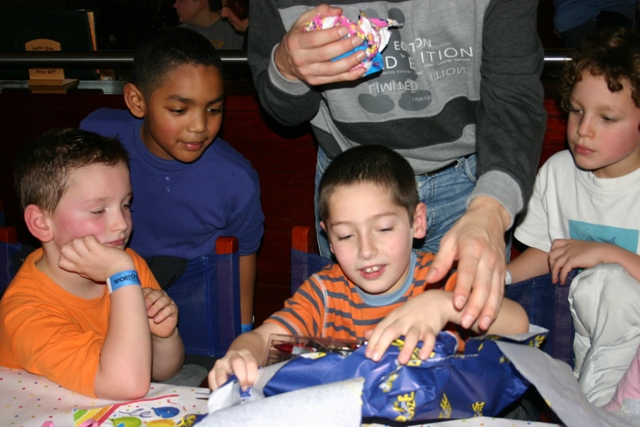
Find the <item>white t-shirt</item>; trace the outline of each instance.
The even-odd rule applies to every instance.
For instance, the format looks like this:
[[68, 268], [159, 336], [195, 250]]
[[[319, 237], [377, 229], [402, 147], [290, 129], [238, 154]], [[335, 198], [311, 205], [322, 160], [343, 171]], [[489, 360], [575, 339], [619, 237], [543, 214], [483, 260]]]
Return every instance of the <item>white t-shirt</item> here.
[[533, 192], [522, 222], [515, 231], [515, 237], [525, 245], [549, 252], [554, 238], [571, 239], [612, 243], [633, 253], [640, 254], [639, 244], [640, 226], [640, 169], [619, 178], [598, 178], [591, 172], [578, 169], [569, 150], [565, 150], [553, 155], [542, 167], [538, 173]]

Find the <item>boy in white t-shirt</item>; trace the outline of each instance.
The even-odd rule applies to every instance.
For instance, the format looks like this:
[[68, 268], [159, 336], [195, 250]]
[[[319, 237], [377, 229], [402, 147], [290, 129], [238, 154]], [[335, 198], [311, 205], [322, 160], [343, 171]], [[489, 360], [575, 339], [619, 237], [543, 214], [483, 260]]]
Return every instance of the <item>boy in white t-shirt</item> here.
[[562, 80], [562, 105], [568, 112], [567, 134], [569, 149], [553, 155], [539, 171], [532, 196], [522, 222], [515, 231], [515, 237], [529, 247], [507, 266], [513, 283], [550, 272], [554, 283], [564, 284], [569, 271], [576, 268], [587, 269], [573, 280], [570, 293], [576, 336], [574, 347], [576, 357], [574, 370], [588, 399], [599, 406], [608, 402], [640, 343], [640, 42], [640, 34], [622, 29], [602, 33], [590, 39], [568, 65]]

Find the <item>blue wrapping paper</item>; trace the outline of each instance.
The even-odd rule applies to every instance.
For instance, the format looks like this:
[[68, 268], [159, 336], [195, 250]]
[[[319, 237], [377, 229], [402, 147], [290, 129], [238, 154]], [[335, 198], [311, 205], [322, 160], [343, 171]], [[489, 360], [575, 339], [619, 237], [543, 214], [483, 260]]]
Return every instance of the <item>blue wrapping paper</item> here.
[[538, 347], [543, 338], [541, 335], [520, 337], [486, 336], [472, 338], [466, 342], [464, 354], [456, 354], [457, 338], [449, 332], [442, 332], [438, 335], [432, 356], [424, 362], [419, 359], [417, 349], [406, 366], [397, 364], [397, 358], [404, 342], [401, 338], [395, 341], [379, 362], [374, 362], [364, 356], [365, 346], [361, 347], [347, 356], [334, 353], [314, 353], [298, 357], [284, 364], [265, 386], [263, 392], [267, 397], [307, 387], [359, 377], [364, 378], [362, 416], [399, 421], [419, 421], [480, 416], [494, 416], [519, 398], [530, 385], [503, 355], [496, 344], [497, 339]]

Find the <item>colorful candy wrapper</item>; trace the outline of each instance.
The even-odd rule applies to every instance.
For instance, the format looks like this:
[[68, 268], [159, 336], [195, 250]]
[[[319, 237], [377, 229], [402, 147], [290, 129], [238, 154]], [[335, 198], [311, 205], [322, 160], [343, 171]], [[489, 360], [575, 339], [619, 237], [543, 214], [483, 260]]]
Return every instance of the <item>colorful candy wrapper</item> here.
[[337, 60], [362, 50], [366, 53], [365, 59], [354, 68], [362, 68], [366, 69], [365, 76], [383, 70], [383, 59], [381, 53], [386, 47], [390, 38], [389, 27], [398, 27], [399, 25], [397, 21], [390, 19], [385, 20], [374, 18], [368, 18], [361, 12], [357, 23], [343, 16], [322, 17], [318, 16], [308, 23], [304, 30], [309, 31], [319, 30], [331, 28], [337, 26], [342, 26], [349, 29], [348, 37], [356, 36], [361, 38], [365, 41], [361, 45], [346, 53], [335, 58]]

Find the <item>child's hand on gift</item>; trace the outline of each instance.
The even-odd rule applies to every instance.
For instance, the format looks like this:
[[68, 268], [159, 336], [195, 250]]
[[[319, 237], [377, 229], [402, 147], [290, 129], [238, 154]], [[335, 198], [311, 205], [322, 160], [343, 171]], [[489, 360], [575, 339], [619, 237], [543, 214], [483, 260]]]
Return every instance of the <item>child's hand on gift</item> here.
[[251, 387], [256, 380], [258, 375], [259, 361], [262, 361], [269, 350], [268, 345], [270, 336], [274, 334], [283, 334], [290, 335], [290, 333], [281, 326], [273, 322], [265, 322], [254, 330], [240, 335], [234, 340], [229, 349], [223, 358], [217, 360], [213, 368], [210, 372], [208, 378], [209, 385], [212, 390], [216, 390], [225, 384], [232, 375], [236, 375], [238, 383], [244, 392]]
[[409, 300], [387, 315], [372, 331], [368, 331], [368, 343], [364, 355], [375, 361], [379, 361], [391, 343], [400, 337], [404, 335], [404, 345], [398, 357], [398, 363], [403, 364], [408, 363], [418, 343], [423, 342], [419, 355], [420, 359], [426, 360], [432, 352], [437, 335], [451, 319], [452, 303], [452, 292], [437, 290], [430, 290]]
[[[432, 352], [436, 336], [449, 322], [460, 325], [464, 307], [460, 311], [453, 306], [453, 292], [437, 289], [432, 289], [410, 299], [387, 315], [368, 335], [368, 342], [365, 355], [375, 361], [379, 361], [382, 356], [392, 342], [401, 336], [405, 337], [403, 348], [398, 357], [398, 362], [402, 364], [408, 363], [419, 341], [424, 342], [418, 354], [420, 359], [426, 360]], [[488, 330], [480, 328], [477, 321], [469, 328], [465, 328], [481, 334], [513, 334], [526, 333], [530, 327], [526, 311], [518, 304], [506, 298], [502, 302], [496, 319]]]
[[258, 372], [258, 363], [256, 359], [249, 350], [243, 349], [238, 350], [229, 350], [223, 358], [217, 360], [213, 368], [210, 372], [208, 378], [208, 382], [211, 389], [215, 390], [225, 384], [231, 375], [235, 375], [242, 390], [245, 391], [255, 383]]

